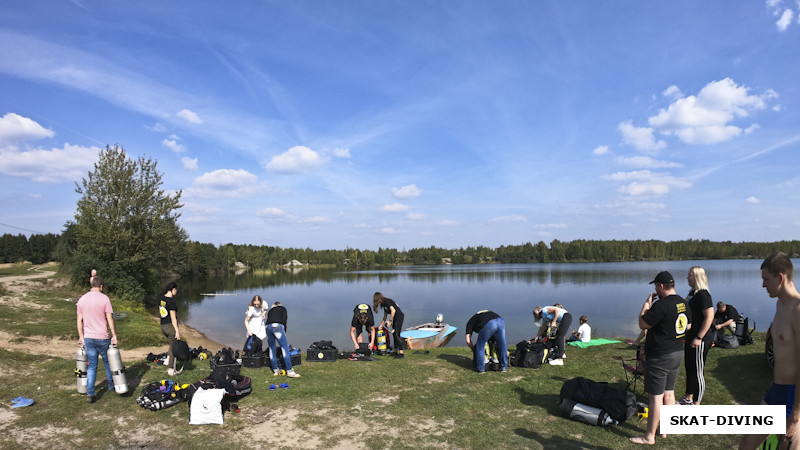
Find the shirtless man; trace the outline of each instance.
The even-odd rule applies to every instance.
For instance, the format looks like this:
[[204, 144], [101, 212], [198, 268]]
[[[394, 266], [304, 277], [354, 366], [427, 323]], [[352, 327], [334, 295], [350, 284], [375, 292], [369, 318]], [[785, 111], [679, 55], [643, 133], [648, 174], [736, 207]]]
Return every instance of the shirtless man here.
[[[772, 323], [772, 333], [774, 344], [775, 363], [774, 368], [774, 380], [761, 404], [786, 405], [786, 432], [779, 448], [800, 448], [800, 440], [797, 436], [800, 419], [800, 400], [797, 395], [800, 391], [795, 392], [795, 386], [800, 380], [800, 293], [796, 290], [793, 280], [793, 266], [791, 260], [783, 253], [778, 252], [771, 255], [761, 265], [763, 285], [771, 298], [777, 298], [776, 313]], [[755, 449], [766, 439], [768, 435], [744, 435], [740, 442], [739, 449]]]

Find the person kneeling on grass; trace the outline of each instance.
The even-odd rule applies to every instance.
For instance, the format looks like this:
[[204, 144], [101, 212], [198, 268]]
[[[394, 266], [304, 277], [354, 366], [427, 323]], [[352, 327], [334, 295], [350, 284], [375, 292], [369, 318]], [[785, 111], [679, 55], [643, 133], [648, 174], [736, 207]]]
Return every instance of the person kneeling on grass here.
[[587, 316], [583, 315], [579, 317], [579, 321], [580, 325], [577, 331], [572, 331], [571, 336], [568, 340], [569, 342], [578, 341], [582, 342], [587, 343], [591, 340], [591, 328], [587, 322], [588, 322]]

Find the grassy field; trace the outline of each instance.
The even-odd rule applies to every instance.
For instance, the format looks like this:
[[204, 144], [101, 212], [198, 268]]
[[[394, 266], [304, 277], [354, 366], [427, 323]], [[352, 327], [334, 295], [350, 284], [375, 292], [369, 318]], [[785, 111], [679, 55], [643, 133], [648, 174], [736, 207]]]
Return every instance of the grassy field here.
[[[0, 422], [0, 447], [44, 448], [55, 444], [99, 448], [211, 448], [230, 447], [327, 448], [635, 448], [626, 438], [641, 434], [645, 423], [634, 418], [618, 426], [594, 427], [559, 417], [557, 397], [564, 381], [579, 376], [624, 387], [625, 376], [620, 362], [613, 356], [634, 357], [634, 348], [623, 343], [582, 349], [569, 347], [565, 366], [545, 366], [538, 370], [511, 368], [507, 373], [491, 372], [481, 375], [471, 371], [471, 355], [466, 347], [449, 347], [424, 353], [409, 352], [403, 361], [381, 356], [377, 362], [338, 361], [329, 363], [304, 361], [297, 369], [302, 379], [274, 378], [267, 369], [242, 369], [242, 373], [252, 378], [254, 393], [238, 401], [241, 412], [226, 413], [224, 425], [189, 426], [189, 409], [185, 403], [157, 412], [141, 409], [135, 401], [143, 385], [166, 377], [166, 369], [141, 360], [127, 366], [129, 394], [119, 395], [105, 391], [105, 381], [98, 386], [98, 402], [90, 405], [75, 390], [74, 354], [39, 356], [0, 349], [0, 399], [4, 406]], [[733, 350], [711, 349], [707, 366], [706, 404], [758, 404], [772, 379], [763, 354], [764, 334], [756, 334], [756, 344]], [[61, 289], [31, 292], [24, 301], [36, 312], [23, 315], [0, 309], [0, 330], [23, 339], [35, 333], [74, 340], [74, 304], [63, 300], [78, 294]], [[143, 313], [132, 311], [119, 325], [123, 352], [134, 345], [162, 345], [159, 326]], [[656, 448], [732, 448], [739, 436], [674, 436], [657, 440]], [[209, 375], [209, 362], [194, 360], [176, 380], [187, 384]], [[36, 399], [33, 406], [12, 410], [9, 402], [20, 395]], [[268, 391], [268, 384], [288, 382], [289, 390]], [[676, 394], [683, 394], [684, 378], [682, 370]], [[640, 386], [637, 393], [641, 402], [646, 401]]]

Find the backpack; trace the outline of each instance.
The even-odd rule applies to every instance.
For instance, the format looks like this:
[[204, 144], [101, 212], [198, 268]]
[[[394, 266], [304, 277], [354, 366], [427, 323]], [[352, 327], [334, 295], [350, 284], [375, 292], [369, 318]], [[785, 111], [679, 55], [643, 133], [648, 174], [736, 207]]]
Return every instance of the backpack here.
[[252, 391], [252, 381], [249, 377], [237, 374], [229, 373], [225, 373], [222, 371], [215, 371], [211, 376], [205, 379], [200, 380], [208, 384], [213, 383], [214, 387], [221, 389], [224, 389], [227, 396], [237, 400], [251, 393]]
[[623, 389], [613, 387], [604, 382], [597, 382], [581, 377], [566, 381], [563, 385], [559, 395], [559, 402], [563, 403], [564, 399], [569, 399], [576, 402], [602, 409], [608, 413], [611, 418], [619, 422], [623, 422], [635, 414], [637, 410], [637, 401], [634, 393]]
[[180, 340], [176, 340], [173, 344], [172, 348], [173, 356], [177, 359], [185, 362], [191, 358], [190, 351], [188, 345], [185, 341]]
[[246, 339], [243, 350], [246, 356], [255, 356], [262, 353], [262, 340], [255, 335], [251, 335]]
[[540, 367], [549, 358], [550, 350], [545, 343], [537, 342], [531, 343], [528, 341], [522, 341], [517, 344], [512, 361], [512, 365], [516, 367], [533, 368], [535, 369]]
[[715, 343], [716, 347], [728, 349], [734, 349], [739, 347], [739, 340], [736, 336], [732, 335], [727, 335], [721, 332], [717, 336]]
[[309, 346], [313, 349], [320, 350], [337, 350], [337, 348], [333, 345], [332, 341], [326, 340], [322, 340], [324, 341], [317, 341], [313, 343]]

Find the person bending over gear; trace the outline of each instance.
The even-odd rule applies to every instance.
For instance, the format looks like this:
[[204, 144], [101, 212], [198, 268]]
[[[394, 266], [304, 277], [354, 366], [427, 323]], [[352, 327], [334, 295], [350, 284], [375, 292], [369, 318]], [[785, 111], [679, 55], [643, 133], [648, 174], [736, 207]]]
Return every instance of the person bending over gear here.
[[[504, 320], [497, 314], [488, 310], [481, 310], [471, 317], [467, 323], [466, 328], [466, 342], [469, 347], [473, 351], [475, 366], [478, 373], [485, 373], [485, 346], [491, 337], [496, 340], [501, 372], [506, 372], [508, 368], [508, 353], [506, 341]], [[472, 332], [477, 332], [478, 336], [474, 346], [471, 339]]]
[[369, 348], [374, 350], [376, 332], [373, 314], [368, 304], [363, 303], [356, 306], [353, 311], [353, 317], [351, 321], [350, 332], [350, 336], [355, 349], [359, 349], [359, 344], [363, 342], [362, 333], [365, 332], [369, 335]]

